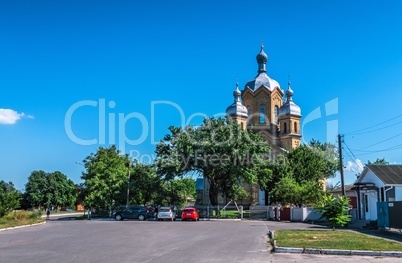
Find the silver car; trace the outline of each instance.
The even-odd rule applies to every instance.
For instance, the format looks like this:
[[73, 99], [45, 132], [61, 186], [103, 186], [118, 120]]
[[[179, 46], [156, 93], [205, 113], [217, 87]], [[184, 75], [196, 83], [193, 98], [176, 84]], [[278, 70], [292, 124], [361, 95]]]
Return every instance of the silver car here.
[[173, 208], [167, 207], [160, 207], [158, 211], [157, 217], [158, 221], [168, 220], [170, 221], [174, 221], [175, 219], [175, 214], [172, 209]]

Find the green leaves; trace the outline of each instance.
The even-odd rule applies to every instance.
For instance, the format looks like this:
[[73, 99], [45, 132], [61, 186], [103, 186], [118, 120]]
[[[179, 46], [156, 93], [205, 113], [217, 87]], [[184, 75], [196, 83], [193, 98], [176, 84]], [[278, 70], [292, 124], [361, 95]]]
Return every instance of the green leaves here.
[[2, 217], [14, 210], [20, 206], [21, 193], [17, 190], [14, 187], [13, 183], [11, 182], [7, 183], [2, 180], [0, 182], [0, 217]]
[[70, 207], [74, 205], [77, 194], [73, 181], [67, 178], [67, 176], [62, 173], [58, 171], [49, 173], [48, 173], [41, 170], [37, 171], [33, 171], [28, 178], [28, 182], [25, 186], [25, 192], [26, 200], [29, 206], [38, 207], [55, 207], [59, 206], [61, 207], [65, 206]]
[[222, 118], [206, 118], [202, 125], [196, 128], [191, 126], [186, 127], [185, 129], [170, 127], [171, 135], [166, 135], [162, 141], [156, 146], [157, 159], [156, 163], [158, 174], [165, 176], [166, 179], [171, 179], [177, 176], [182, 176], [190, 172], [198, 172], [202, 173], [209, 183], [210, 189], [209, 197], [212, 204], [217, 204], [217, 200], [219, 193], [229, 196], [236, 196], [239, 188], [234, 187], [235, 184], [240, 184], [241, 182], [256, 183], [256, 177], [253, 171], [262, 163], [264, 155], [269, 152], [269, 148], [261, 136], [255, 134], [251, 131], [244, 131], [240, 126], [233, 122]]
[[322, 214], [321, 218], [325, 218], [330, 221], [333, 227], [333, 230], [335, 230], [335, 226], [338, 225], [342, 226], [347, 224], [351, 220], [351, 216], [348, 213], [349, 205], [348, 207], [350, 201], [348, 197], [344, 196], [339, 196], [335, 197], [331, 194], [327, 194], [322, 197], [320, 201], [316, 206], [317, 211], [321, 212]]
[[128, 181], [128, 167], [125, 166], [129, 162], [128, 155], [121, 155], [119, 149], [118, 151], [114, 145], [108, 148], [100, 147], [96, 153], [93, 153], [83, 161], [86, 169], [82, 176], [87, 194], [84, 205], [99, 208], [107, 208], [111, 209], [114, 205], [118, 205], [121, 194], [122, 185], [127, 185]]

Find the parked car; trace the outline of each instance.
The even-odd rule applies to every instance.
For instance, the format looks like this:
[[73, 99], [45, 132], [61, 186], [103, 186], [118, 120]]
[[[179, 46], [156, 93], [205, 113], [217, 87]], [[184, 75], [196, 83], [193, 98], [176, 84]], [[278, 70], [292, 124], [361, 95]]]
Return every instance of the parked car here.
[[173, 221], [175, 220], [175, 215], [172, 209], [173, 208], [167, 207], [160, 207], [158, 211], [157, 217], [158, 221], [168, 220]]
[[199, 214], [196, 208], [190, 207], [183, 209], [181, 216], [182, 221], [189, 220], [199, 221]]
[[145, 219], [149, 218], [149, 216], [148, 209], [144, 206], [132, 206], [123, 210], [114, 212], [112, 216], [116, 219], [114, 220], [134, 219], [138, 219], [141, 221], [145, 220]]

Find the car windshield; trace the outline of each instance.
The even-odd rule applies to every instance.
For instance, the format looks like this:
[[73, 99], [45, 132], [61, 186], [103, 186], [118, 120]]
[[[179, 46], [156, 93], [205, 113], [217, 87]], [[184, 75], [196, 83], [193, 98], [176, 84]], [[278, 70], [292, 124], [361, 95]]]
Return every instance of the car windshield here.
[[162, 208], [158, 211], [161, 212], [170, 212], [170, 209], [164, 208]]
[[194, 211], [193, 209], [187, 209], [183, 210], [183, 212], [190, 213]]

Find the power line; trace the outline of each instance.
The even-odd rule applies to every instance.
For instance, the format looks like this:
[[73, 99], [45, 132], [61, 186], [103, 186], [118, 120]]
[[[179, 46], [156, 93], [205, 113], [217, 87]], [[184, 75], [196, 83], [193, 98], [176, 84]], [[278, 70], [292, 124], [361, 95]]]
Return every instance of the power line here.
[[[391, 121], [398, 118], [402, 116], [402, 114], [399, 115], [390, 119], [374, 125], [372, 125], [366, 128], [357, 130], [352, 132], [344, 133], [347, 135], [357, 135], [370, 132], [374, 132], [372, 131], [368, 131], [367, 130], [378, 126]], [[402, 122], [399, 122], [390, 126], [385, 127], [385, 128], [390, 127], [397, 124], [402, 123]], [[361, 133], [362, 131], [367, 131], [365, 132]], [[373, 130], [376, 131], [378, 130]], [[381, 129], [383, 129], [382, 127]]]
[[384, 149], [373, 151], [356, 150], [353, 151], [358, 151], [363, 152], [365, 153], [359, 154], [357, 155], [360, 156], [368, 155], [381, 152], [391, 151], [395, 150], [402, 149], [402, 144], [400, 144], [398, 145]]
[[[349, 132], [349, 135], [353, 135], [354, 136], [358, 135], [365, 134], [381, 130], [383, 130], [387, 128], [392, 127], [398, 124], [402, 123], [402, 121], [398, 122], [394, 124], [379, 128], [374, 130], [370, 130], [363, 132], [357, 132], [350, 134]], [[374, 127], [375, 127], [375, 126], [371, 126]], [[375, 125], [377, 126], [379, 125]], [[368, 127], [367, 129], [369, 129]]]
[[356, 157], [348, 146], [345, 142], [344, 140], [343, 143], [350, 152], [354, 157], [355, 161], [357, 158]]
[[385, 142], [394, 138], [402, 135], [402, 133], [398, 134], [389, 138], [386, 139], [377, 143], [367, 146], [363, 148], [361, 148], [363, 149], [361, 150], [366, 149], [379, 144]]

